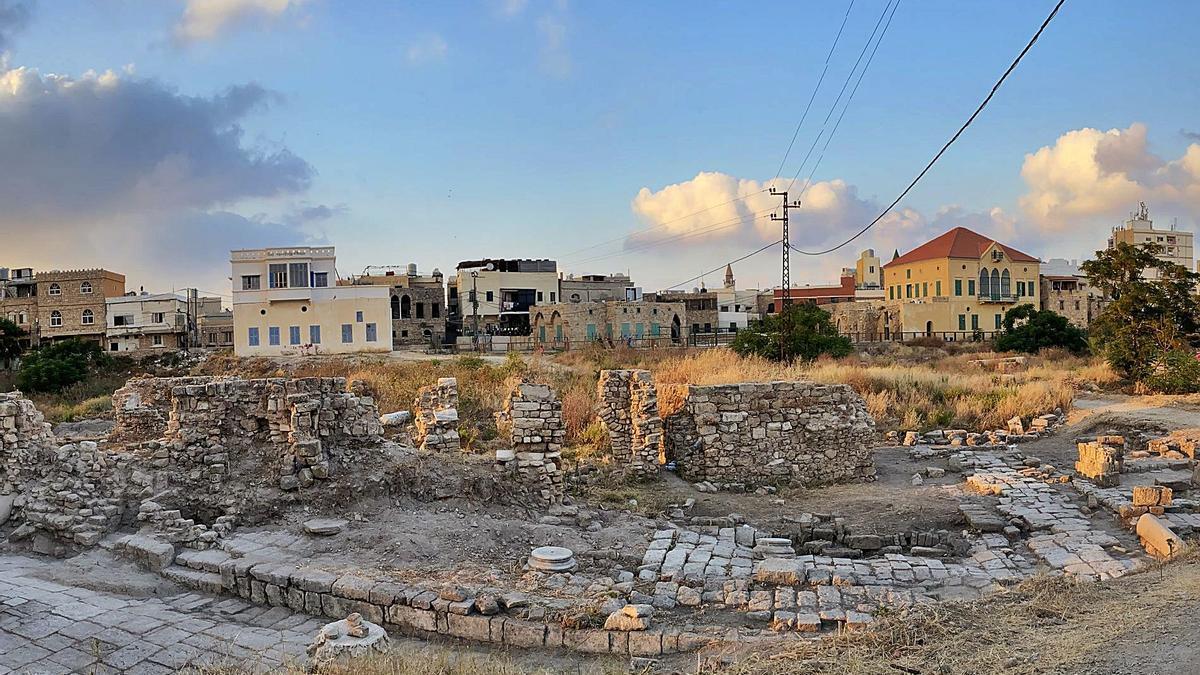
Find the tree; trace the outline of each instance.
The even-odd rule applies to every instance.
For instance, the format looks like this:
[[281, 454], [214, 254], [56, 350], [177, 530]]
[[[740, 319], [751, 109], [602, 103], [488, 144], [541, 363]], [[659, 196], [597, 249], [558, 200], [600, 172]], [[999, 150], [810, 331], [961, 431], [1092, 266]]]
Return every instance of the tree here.
[[849, 339], [839, 335], [831, 320], [830, 314], [809, 302], [788, 306], [781, 315], [768, 316], [750, 328], [738, 332], [731, 344], [733, 350], [741, 356], [758, 356], [774, 360], [814, 359], [821, 355], [844, 356], [852, 352], [852, 345]]
[[4, 318], [0, 318], [0, 366], [4, 366], [19, 357], [22, 352], [21, 338], [25, 336], [25, 331], [12, 321]]
[[1072, 324], [1063, 316], [1050, 310], [1039, 310], [1029, 303], [1010, 308], [1005, 314], [1002, 332], [996, 337], [995, 346], [998, 351], [1017, 351], [1029, 353], [1035, 353], [1044, 348], [1063, 348], [1075, 353], [1081, 353], [1089, 349], [1085, 332]]
[[[1164, 354], [1176, 350], [1190, 350], [1194, 348], [1200, 328], [1200, 305], [1195, 294], [1195, 288], [1200, 276], [1181, 265], [1159, 259], [1156, 254], [1162, 252], [1162, 247], [1153, 243], [1137, 246], [1119, 242], [1112, 248], [1097, 252], [1097, 258], [1084, 263], [1082, 267], [1094, 286], [1105, 292], [1111, 301], [1089, 327], [1093, 346], [1121, 374], [1143, 384], [1153, 373]], [[1156, 278], [1146, 278], [1146, 270], [1156, 270]]]
[[67, 340], [53, 342], [36, 349], [23, 359], [17, 374], [17, 386], [23, 390], [33, 392], [48, 392], [59, 391], [73, 384], [84, 381], [92, 370], [107, 363], [107, 356], [96, 343], [71, 338]]

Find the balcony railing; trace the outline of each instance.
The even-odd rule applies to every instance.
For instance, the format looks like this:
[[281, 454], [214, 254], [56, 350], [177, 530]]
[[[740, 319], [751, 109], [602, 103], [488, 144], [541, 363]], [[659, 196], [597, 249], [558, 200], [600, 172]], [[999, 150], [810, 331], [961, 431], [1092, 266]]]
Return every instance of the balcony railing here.
[[982, 303], [1007, 303], [1016, 302], [1018, 297], [1011, 293], [1006, 294], [1002, 293], [991, 293], [987, 294], [978, 294], [978, 301]]

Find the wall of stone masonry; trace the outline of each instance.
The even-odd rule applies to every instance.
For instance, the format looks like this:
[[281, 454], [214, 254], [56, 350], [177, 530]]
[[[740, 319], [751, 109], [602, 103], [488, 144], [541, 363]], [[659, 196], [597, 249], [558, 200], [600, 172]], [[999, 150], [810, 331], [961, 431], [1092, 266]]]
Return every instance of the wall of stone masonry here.
[[18, 392], [0, 393], [0, 496], [15, 494], [24, 483], [45, 471], [55, 445], [50, 425], [46, 423], [43, 416], [28, 399]]
[[679, 475], [690, 481], [707, 481], [728, 486], [749, 486], [779, 483], [816, 484], [874, 479], [875, 473], [870, 449], [875, 439], [875, 426], [862, 398], [848, 386], [796, 381], [703, 386], [687, 385], [660, 385], [659, 395], [670, 403], [664, 409], [666, 460], [676, 462]]
[[457, 414], [458, 394], [456, 378], [440, 378], [436, 384], [423, 387], [419, 390], [414, 403], [414, 424], [416, 432], [413, 440], [421, 449], [433, 451], [456, 451], [461, 449], [460, 439], [457, 429], [458, 418]]
[[646, 370], [601, 370], [597, 387], [597, 413], [609, 433], [611, 452], [616, 466], [638, 478], [647, 478], [656, 474], [662, 453], [663, 423], [658, 410], [658, 397], [651, 373]]
[[176, 378], [144, 377], [128, 380], [125, 386], [115, 391], [112, 396], [115, 426], [109, 438], [110, 443], [117, 444], [138, 443], [161, 438], [165, 435], [172, 404], [171, 392], [174, 387], [189, 385], [201, 385], [220, 379], [215, 377], [202, 376]]
[[1075, 467], [1079, 473], [1101, 487], [1114, 487], [1119, 484], [1126, 440], [1120, 436], [1100, 436], [1093, 440], [1080, 438], [1077, 442], [1078, 458]]
[[513, 449], [511, 459], [506, 454], [498, 455], [497, 470], [508, 474], [518, 489], [513, 491], [518, 500], [531, 507], [546, 507], [561, 503], [564, 495], [561, 453], [566, 433], [562, 415], [562, 405], [548, 384], [520, 383], [512, 389], [505, 401], [503, 410], [495, 415], [498, 429], [509, 438]]

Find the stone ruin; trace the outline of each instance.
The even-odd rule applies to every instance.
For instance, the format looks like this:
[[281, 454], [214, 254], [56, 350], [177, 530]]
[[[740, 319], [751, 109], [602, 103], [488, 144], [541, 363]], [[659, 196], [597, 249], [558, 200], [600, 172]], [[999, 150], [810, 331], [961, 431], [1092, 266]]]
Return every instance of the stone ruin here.
[[1119, 484], [1126, 442], [1124, 437], [1113, 435], [1100, 436], [1093, 440], [1081, 439], [1077, 440], [1078, 459], [1075, 466], [1077, 472], [1100, 487], [1115, 487]]
[[499, 450], [496, 456], [498, 468], [514, 475], [517, 483], [527, 487], [528, 500], [531, 505], [546, 506], [562, 503], [564, 493], [561, 454], [566, 434], [562, 413], [562, 405], [548, 384], [521, 383], [515, 386], [507, 397], [502, 411], [495, 414], [498, 430], [511, 441], [512, 449]]
[[731, 486], [749, 487], [777, 483], [815, 484], [874, 479], [876, 474], [871, 451], [876, 429], [862, 398], [848, 386], [797, 381], [698, 386], [694, 385], [663, 385], [660, 390], [665, 431], [665, 458], [675, 461], [680, 475], [691, 482], [708, 481]]
[[646, 370], [601, 370], [597, 389], [597, 413], [609, 434], [612, 457], [617, 467], [638, 478], [647, 478], [656, 475], [660, 461], [663, 437], [663, 423], [658, 411], [657, 391], [650, 372]]
[[440, 378], [436, 384], [422, 387], [414, 401], [414, 421], [416, 432], [413, 442], [423, 450], [436, 451], [455, 451], [461, 448], [459, 435], [457, 430], [458, 418], [457, 410], [458, 400], [457, 378]]

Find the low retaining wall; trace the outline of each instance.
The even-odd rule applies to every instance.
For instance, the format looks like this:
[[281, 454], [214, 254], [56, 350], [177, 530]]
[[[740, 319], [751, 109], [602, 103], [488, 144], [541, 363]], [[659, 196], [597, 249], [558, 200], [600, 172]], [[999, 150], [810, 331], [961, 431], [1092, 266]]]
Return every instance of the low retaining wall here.
[[861, 397], [848, 386], [799, 381], [700, 386], [690, 385], [660, 385], [659, 392], [665, 427], [665, 454], [668, 461], [675, 461], [680, 475], [688, 480], [752, 486], [779, 483], [816, 484], [875, 479], [871, 449], [875, 436], [874, 424]]

